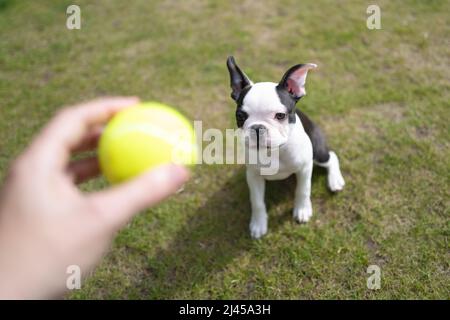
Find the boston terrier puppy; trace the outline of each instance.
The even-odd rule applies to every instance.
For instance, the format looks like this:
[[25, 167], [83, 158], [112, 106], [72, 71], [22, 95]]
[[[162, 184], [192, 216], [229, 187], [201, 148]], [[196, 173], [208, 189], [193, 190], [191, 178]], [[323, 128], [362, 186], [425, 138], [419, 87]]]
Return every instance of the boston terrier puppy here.
[[299, 64], [292, 67], [284, 74], [279, 83], [267, 82], [253, 83], [238, 66], [231, 55], [227, 60], [227, 65], [230, 77], [231, 97], [237, 103], [236, 116], [237, 126], [250, 138], [245, 148], [266, 148], [270, 150], [276, 150], [278, 155], [277, 172], [273, 174], [264, 174], [259, 164], [246, 164], [246, 177], [250, 192], [251, 208], [252, 212], [250, 226], [250, 233], [253, 238], [259, 238], [267, 234], [268, 218], [264, 198], [265, 180], [280, 180], [295, 174], [297, 179], [293, 215], [298, 222], [306, 222], [312, 217], [312, 207], [310, 198], [313, 163], [327, 169], [328, 188], [333, 192], [342, 190], [345, 183], [340, 170], [338, 157], [334, 152], [329, 150], [324, 134], [305, 114], [296, 108], [297, 102], [306, 94], [305, 83], [308, 70], [316, 68], [315, 63]]

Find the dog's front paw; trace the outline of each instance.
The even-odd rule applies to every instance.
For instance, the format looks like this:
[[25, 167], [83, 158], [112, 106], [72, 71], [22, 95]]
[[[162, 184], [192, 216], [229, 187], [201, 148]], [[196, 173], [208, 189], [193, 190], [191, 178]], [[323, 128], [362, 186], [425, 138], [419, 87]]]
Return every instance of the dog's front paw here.
[[295, 207], [293, 213], [294, 219], [300, 223], [304, 223], [309, 221], [312, 215], [312, 205], [310, 199], [304, 201], [301, 205]]
[[250, 233], [252, 238], [257, 239], [261, 238], [263, 236], [267, 233], [268, 225], [267, 218], [265, 217], [260, 217], [254, 218], [252, 217], [250, 224]]

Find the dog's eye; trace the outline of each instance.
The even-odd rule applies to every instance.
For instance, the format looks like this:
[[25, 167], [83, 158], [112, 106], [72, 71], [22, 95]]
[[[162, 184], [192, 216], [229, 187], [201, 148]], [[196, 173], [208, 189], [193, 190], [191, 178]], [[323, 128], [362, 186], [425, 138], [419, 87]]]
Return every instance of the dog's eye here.
[[286, 116], [286, 114], [284, 113], [276, 113], [275, 116], [276, 119], [279, 120], [284, 120]]
[[243, 121], [245, 121], [246, 120], [248, 116], [246, 112], [240, 111], [239, 110], [236, 114], [237, 119]]
[[239, 127], [243, 126], [244, 122], [247, 120], [248, 116], [249, 115], [245, 112], [241, 110], [237, 110], [236, 113], [236, 117], [237, 123]]

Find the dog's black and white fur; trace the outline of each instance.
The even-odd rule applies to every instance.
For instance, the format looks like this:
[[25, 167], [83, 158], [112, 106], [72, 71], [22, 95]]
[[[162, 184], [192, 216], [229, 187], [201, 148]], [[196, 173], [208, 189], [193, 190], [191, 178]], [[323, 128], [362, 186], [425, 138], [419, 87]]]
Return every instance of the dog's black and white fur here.
[[265, 180], [275, 180], [284, 179], [295, 173], [297, 180], [293, 217], [300, 222], [307, 222], [312, 215], [312, 207], [310, 198], [313, 163], [326, 168], [328, 172], [328, 187], [332, 192], [341, 191], [345, 183], [340, 171], [338, 158], [334, 152], [329, 150], [323, 132], [305, 114], [296, 108], [296, 102], [306, 94], [305, 87], [305, 82], [308, 70], [316, 68], [316, 64], [299, 64], [292, 67], [286, 72], [279, 83], [265, 82], [253, 83], [237, 65], [233, 57], [228, 57], [227, 66], [230, 74], [231, 96], [237, 103], [236, 118], [238, 127], [249, 133], [250, 141], [247, 148], [278, 148], [279, 155], [278, 172], [272, 175], [263, 175], [258, 164], [247, 164], [246, 176], [250, 192], [251, 207], [252, 213], [250, 225], [250, 233], [253, 238], [259, 238], [267, 233], [268, 218], [264, 200]]

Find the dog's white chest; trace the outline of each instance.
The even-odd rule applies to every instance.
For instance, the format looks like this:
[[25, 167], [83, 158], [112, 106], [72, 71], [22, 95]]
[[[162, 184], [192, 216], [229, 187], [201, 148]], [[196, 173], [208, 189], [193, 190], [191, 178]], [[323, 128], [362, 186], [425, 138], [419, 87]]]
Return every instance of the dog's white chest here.
[[292, 174], [299, 171], [304, 165], [311, 165], [313, 157], [311, 141], [301, 125], [300, 119], [298, 117], [295, 125], [286, 144], [280, 147], [278, 156], [272, 158], [271, 167], [277, 169], [277, 170], [272, 171], [276, 173], [270, 173], [266, 174], [262, 171], [259, 173], [267, 180], [279, 180], [287, 178]]

